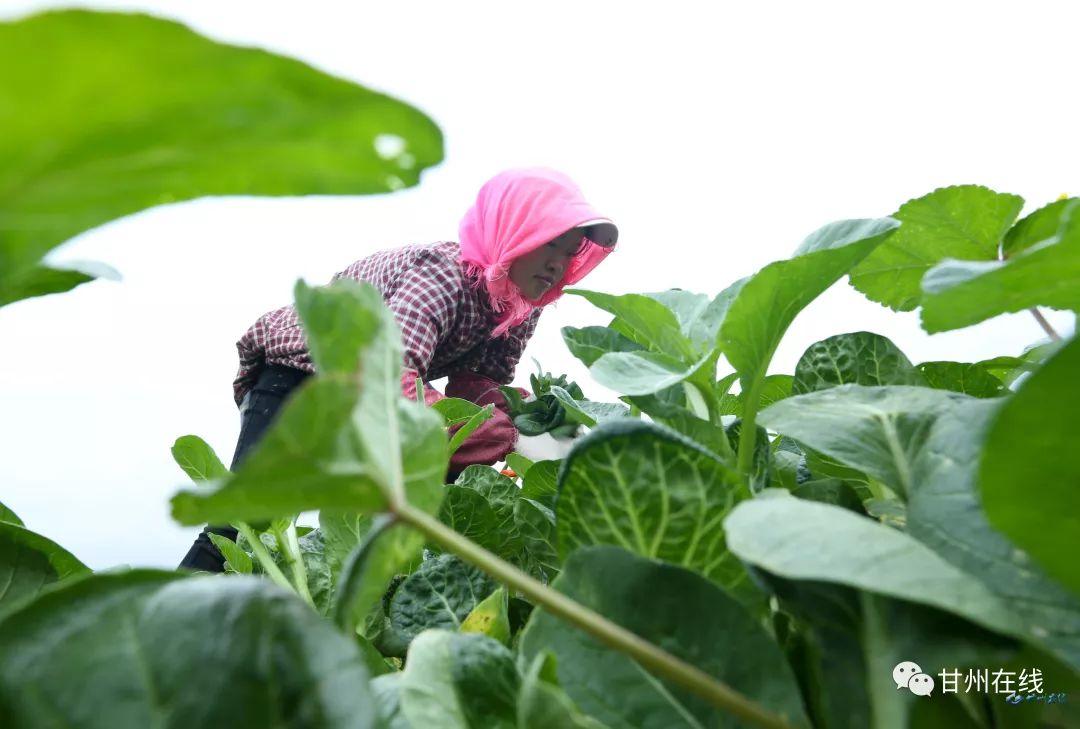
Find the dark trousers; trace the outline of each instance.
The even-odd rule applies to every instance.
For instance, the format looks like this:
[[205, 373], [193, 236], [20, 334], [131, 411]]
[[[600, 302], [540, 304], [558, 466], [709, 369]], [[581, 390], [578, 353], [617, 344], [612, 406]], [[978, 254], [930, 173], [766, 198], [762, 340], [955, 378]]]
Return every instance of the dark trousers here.
[[[261, 440], [263, 434], [273, 422], [288, 396], [309, 374], [296, 369], [272, 364], [262, 371], [254, 387], [245, 398], [241, 408], [241, 429], [230, 469], [235, 470], [253, 446]], [[197, 538], [179, 566], [184, 569], [214, 572], [222, 572], [224, 568], [224, 558], [207, 535], [213, 533], [235, 540], [238, 532], [229, 526], [208, 526]]]

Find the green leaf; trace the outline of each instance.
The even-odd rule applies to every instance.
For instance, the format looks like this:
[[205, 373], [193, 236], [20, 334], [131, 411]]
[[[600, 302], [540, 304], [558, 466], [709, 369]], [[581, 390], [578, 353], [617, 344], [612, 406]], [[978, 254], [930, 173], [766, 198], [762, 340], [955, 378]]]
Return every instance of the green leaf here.
[[921, 282], [925, 273], [946, 257], [972, 261], [989, 261], [997, 258], [999, 244], [1023, 207], [1023, 199], [1014, 195], [998, 193], [981, 186], [963, 185], [941, 188], [904, 204], [892, 217], [902, 223], [900, 230], [855, 268], [851, 276], [851, 284], [870, 299], [895, 310], [910, 311], [919, 306], [923, 298]]
[[12, 300], [11, 291], [46, 290], [45, 280], [58, 278], [37, 265], [46, 252], [83, 231], [150, 207], [210, 195], [360, 194], [386, 192], [416, 184], [422, 171], [442, 160], [442, 136], [433, 121], [410, 106], [295, 61], [260, 50], [212, 42], [177, 22], [136, 14], [59, 11], [0, 24], [0, 66], [7, 70], [0, 82], [0, 160], [0, 211], [0, 300]]
[[558, 553], [557, 544], [556, 518], [551, 509], [536, 501], [521, 497], [515, 505], [514, 514], [516, 528], [521, 537], [523, 548], [531, 560], [541, 568], [548, 580], [561, 570], [561, 560]]
[[413, 727], [436, 727], [448, 729], [516, 729], [516, 701], [519, 679], [511, 653], [496, 641], [481, 635], [432, 630], [419, 635], [410, 647], [409, 658], [399, 684], [401, 713]]
[[605, 725], [584, 714], [557, 684], [557, 662], [553, 654], [541, 651], [535, 656], [530, 667], [521, 680], [517, 712], [517, 726], [521, 729], [606, 729]]
[[439, 520], [459, 533], [488, 550], [499, 555], [505, 536], [500, 532], [497, 518], [495, 512], [484, 495], [472, 488], [458, 485], [446, 486], [445, 495], [438, 516]]
[[271, 519], [313, 509], [378, 510], [384, 507], [386, 500], [369, 465], [356, 450], [353, 440], [338, 437], [342, 431], [351, 432], [350, 417], [358, 396], [355, 386], [349, 378], [328, 376], [311, 378], [300, 385], [279, 413], [277, 420], [250, 453], [236, 473], [214, 492], [183, 491], [172, 498], [173, 517], [182, 524], [225, 523]]
[[4, 613], [41, 592], [48, 585], [73, 577], [89, 573], [90, 569], [70, 553], [52, 541], [18, 524], [0, 521], [0, 604], [0, 613]]
[[[0, 275], [0, 307], [24, 299], [68, 291], [82, 284], [100, 278], [116, 281], [121, 279], [120, 274], [113, 268], [103, 263], [83, 261], [68, 261], [64, 262], [53, 262], [50, 266], [40, 265], [27, 269], [13, 282], [4, 285], [2, 275]], [[0, 261], [5, 257], [5, 252], [0, 248]], [[0, 247], [4, 244], [0, 236]]]
[[1046, 205], [1020, 220], [1011, 228], [1005, 236], [1002, 247], [1005, 257], [1009, 258], [1020, 252], [1055, 236], [1058, 232], [1068, 211], [1077, 203], [1077, 198], [1066, 198]]
[[520, 497], [534, 500], [550, 509], [554, 508], [554, 503], [558, 489], [557, 481], [558, 473], [561, 464], [560, 460], [537, 461], [529, 470], [523, 480]]
[[468, 400], [457, 398], [446, 397], [435, 402], [431, 408], [443, 416], [445, 425], [449, 426], [454, 424], [465, 423], [484, 409]]
[[939, 361], [920, 363], [917, 369], [929, 387], [962, 393], [973, 397], [986, 398], [997, 397], [1008, 393], [1008, 389], [1002, 381], [992, 375], [986, 368], [979, 364]]
[[364, 374], [359, 400], [352, 415], [351, 424], [355, 431], [354, 439], [361, 447], [364, 469], [372, 473], [389, 503], [400, 503], [405, 500], [428, 513], [436, 514], [441, 499], [449, 458], [448, 444], [440, 416], [422, 404], [402, 397], [400, 384], [403, 358], [402, 332], [392, 313], [381, 304], [378, 310], [381, 324], [373, 341], [361, 354], [361, 370]]
[[590, 368], [602, 355], [613, 352], [623, 352], [642, 351], [644, 347], [609, 327], [591, 326], [586, 328], [563, 327], [561, 331], [562, 336], [571, 353]]
[[862, 502], [850, 484], [839, 478], [825, 478], [807, 481], [797, 486], [792, 490], [792, 494], [798, 498], [825, 503], [845, 508], [856, 513], [862, 513], [863, 509]]
[[382, 304], [382, 294], [372, 286], [361, 284], [343, 277], [324, 287], [312, 288], [301, 280], [295, 284], [294, 293], [296, 310], [303, 324], [313, 365], [320, 374], [338, 373], [349, 375], [357, 371], [362, 351], [371, 345], [380, 327], [379, 310]]
[[215, 452], [202, 438], [192, 435], [179, 437], [175, 442], [171, 450], [174, 459], [184, 472], [196, 483], [226, 478], [230, 473]]
[[1019, 387], [1018, 392], [1003, 404], [989, 429], [982, 454], [978, 479], [983, 504], [991, 524], [1034, 558], [1049, 574], [1080, 595], [1080, 577], [1077, 573], [1076, 555], [1080, 554], [1080, 463], [1075, 456], [1077, 417], [1077, 375], [1080, 371], [1080, 339], [1074, 338]]
[[1025, 628], [1007, 604], [978, 580], [951, 565], [926, 546], [906, 534], [836, 506], [783, 496], [772, 498], [759, 498], [739, 504], [724, 522], [730, 550], [741, 559], [785, 578], [836, 583], [931, 606], [959, 615], [987, 628], [1015, 636], [1026, 636]]
[[910, 495], [914, 485], [914, 463], [927, 442], [933, 424], [939, 415], [964, 400], [964, 396], [943, 390], [906, 386], [868, 387], [857, 385], [844, 385], [786, 399], [760, 413], [760, 422], [768, 428], [780, 432], [879, 480], [898, 493]]
[[574, 398], [565, 389], [558, 387], [552, 387], [551, 392], [565, 409], [570, 416], [590, 428], [594, 427], [600, 422], [628, 416], [629, 408], [623, 404], [594, 402], [586, 400], [578, 400]]
[[[553, 587], [614, 622], [724, 682], [796, 726], [806, 726], [797, 683], [778, 646], [750, 614], [724, 590], [692, 571], [646, 559], [612, 546], [582, 548], [572, 554]], [[529, 662], [548, 650], [557, 656], [558, 681], [585, 713], [613, 727], [639, 727], [643, 729], [673, 729], [677, 727], [735, 727], [735, 720], [686, 690], [656, 677], [623, 654], [606, 647], [538, 607], [521, 637], [520, 654]]]
[[462, 622], [481, 600], [495, 590], [496, 584], [484, 573], [450, 554], [443, 554], [423, 562], [418, 570], [409, 576], [394, 594], [390, 606], [389, 614], [392, 625], [406, 640], [411, 640], [425, 630], [431, 628], [459, 629]]
[[91, 576], [54, 590], [0, 622], [0, 703], [9, 729], [49, 726], [185, 728], [195, 726], [361, 728], [374, 727], [374, 712], [368, 688], [368, 673], [355, 645], [293, 596], [263, 579], [187, 577], [171, 572], [137, 570]]
[[383, 612], [380, 600], [384, 597], [388, 585], [396, 575], [407, 571], [420, 561], [424, 540], [418, 532], [404, 527], [384, 516], [376, 518], [362, 540], [351, 551], [341, 567], [334, 604], [334, 620], [348, 634], [355, 632], [355, 626], [364, 624], [365, 619], [376, 609], [380, 616]]
[[590, 367], [590, 374], [599, 384], [626, 395], [636, 396], [653, 394], [686, 380], [705, 369], [710, 362], [715, 364], [716, 356], [712, 351], [699, 360], [688, 365], [675, 357], [659, 352], [620, 352], [605, 354]]
[[660, 559], [692, 569], [730, 588], [746, 578], [744, 570], [725, 548], [722, 521], [737, 499], [735, 475], [718, 457], [666, 427], [634, 419], [603, 425], [578, 441], [562, 467], [556, 513], [560, 556], [565, 557], [579, 547], [600, 544], [613, 544], [645, 557]]
[[493, 417], [494, 408], [494, 404], [489, 404], [474, 414], [459, 428], [454, 433], [451, 438], [447, 450], [449, 455], [453, 455], [469, 436], [474, 432], [485, 422]]
[[[655, 395], [624, 398], [648, 415], [655, 422], [669, 427], [705, 448], [719, 454], [730, 448], [723, 428], [701, 418], [686, 408], [666, 401]], [[725, 414], [722, 399], [720, 414]]]
[[490, 506], [494, 516], [494, 530], [491, 536], [496, 542], [494, 552], [508, 560], [521, 551], [522, 543], [515, 525], [514, 511], [521, 492], [514, 481], [490, 467], [482, 465], [470, 465], [459, 476], [456, 485], [471, 489], [482, 495]]
[[858, 332], [847, 334], [835, 335], [812, 345], [805, 351], [796, 367], [792, 393], [798, 395], [846, 384], [856, 384], [870, 386], [893, 385], [924, 385], [923, 379], [902, 351], [886, 337], [868, 332]]
[[688, 365], [697, 359], [689, 341], [681, 332], [679, 322], [674, 313], [660, 302], [642, 294], [626, 294], [618, 296], [580, 289], [566, 289], [565, 293], [579, 295], [598, 307], [614, 315], [629, 337], [644, 348], [670, 356]]
[[524, 479], [531, 468], [534, 464], [532, 460], [518, 453], [514, 452], [507, 455], [505, 460], [507, 467], [515, 472], [519, 478]]
[[505, 588], [500, 587], [482, 601], [467, 615], [460, 628], [460, 632], [483, 634], [507, 646], [510, 642], [511, 632], [508, 614], [508, 594]]
[[376, 709], [378, 717], [378, 725], [380, 729], [413, 729], [412, 724], [407, 720], [402, 712], [400, 703], [401, 673], [397, 672], [377, 676], [371, 682], [370, 687], [376, 703]]
[[994, 400], [964, 399], [958, 406], [943, 412], [936, 422], [916, 465], [915, 480], [919, 485], [908, 501], [907, 518], [908, 533], [933, 549], [946, 560], [981, 580], [1019, 615], [1028, 631], [1029, 639], [1080, 670], [1080, 599], [1047, 577], [1030, 558], [991, 526], [982, 509], [976, 489], [978, 465], [989, 423], [1002, 404]]
[[214, 545], [225, 558], [225, 569], [239, 574], [253, 574], [253, 563], [251, 557], [231, 539], [211, 532], [208, 536]]
[[[791, 375], [769, 375], [764, 378], [760, 391], [758, 407], [762, 408], [791, 396], [794, 379]], [[745, 398], [741, 393], [736, 395], [726, 395], [721, 399], [720, 410], [720, 415], [733, 415], [741, 417], [744, 409]]]
[[689, 336], [693, 342], [705, 350], [703, 342], [717, 343], [718, 334], [732, 304], [745, 284], [749, 281], [751, 277], [745, 277], [734, 282], [718, 294], [709, 304], [696, 321], [690, 327]]
[[2, 503], [0, 503], [0, 522], [3, 522], [23, 526], [22, 520], [12, 511]]
[[373, 516], [362, 512], [340, 511], [324, 509], [319, 512], [319, 528], [323, 535], [326, 558], [331, 567], [331, 572], [336, 581], [343, 565], [351, 553], [363, 540], [372, 527]]
[[[892, 234], [899, 224], [894, 220], [886, 218], [875, 220], [852, 220], [833, 223], [820, 229], [806, 239], [792, 259], [770, 263], [743, 285], [732, 303], [719, 332], [720, 348], [739, 374], [742, 388], [754, 412], [770, 361], [784, 334], [796, 315]], [[747, 412], [743, 416], [749, 418], [754, 414]]]
[[926, 273], [922, 283], [925, 294], [921, 316], [922, 326], [928, 332], [933, 333], [965, 327], [1005, 313], [1015, 312], [1035, 306], [1046, 306], [1058, 309], [1080, 311], [1080, 213], [1080, 200], [1071, 205], [1056, 239], [1027, 249], [1005, 262], [972, 262], [945, 260]]

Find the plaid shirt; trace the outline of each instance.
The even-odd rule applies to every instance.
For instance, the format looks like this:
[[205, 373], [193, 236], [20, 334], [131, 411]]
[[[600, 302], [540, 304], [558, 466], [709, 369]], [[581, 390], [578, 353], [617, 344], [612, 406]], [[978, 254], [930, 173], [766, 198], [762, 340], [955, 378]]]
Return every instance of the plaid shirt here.
[[[415, 245], [379, 252], [358, 261], [333, 277], [369, 282], [377, 288], [402, 329], [405, 369], [414, 371], [424, 382], [471, 372], [501, 384], [510, 384], [523, 350], [534, 331], [542, 310], [539, 306], [525, 322], [510, 329], [505, 337], [490, 339], [499, 317], [492, 309], [484, 286], [472, 287], [460, 263], [458, 243], [451, 242]], [[240, 365], [234, 384], [234, 398], [239, 405], [267, 364], [278, 364], [313, 373], [314, 369], [295, 307], [291, 305], [263, 314], [237, 343]]]

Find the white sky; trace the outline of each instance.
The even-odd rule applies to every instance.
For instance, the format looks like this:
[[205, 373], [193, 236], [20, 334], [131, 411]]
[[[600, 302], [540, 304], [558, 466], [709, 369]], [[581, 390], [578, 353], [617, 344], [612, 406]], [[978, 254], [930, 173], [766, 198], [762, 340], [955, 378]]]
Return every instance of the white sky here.
[[[1026, 197], [1029, 211], [1065, 192], [1080, 193], [1080, 150], [1075, 143], [1077, 56], [1075, 35], [1080, 7], [1072, 2], [916, 2], [712, 3], [544, 2], [306, 3], [165, 1], [77, 4], [100, 9], [140, 9], [181, 20], [214, 39], [271, 49], [405, 100], [432, 116], [446, 136], [446, 160], [415, 188], [395, 195], [363, 198], [213, 199], [155, 209], [88, 232], [59, 251], [59, 257], [102, 260], [122, 271], [123, 283], [96, 282], [70, 293], [0, 308], [0, 500], [95, 569], [122, 564], [174, 567], [198, 530], [173, 524], [167, 501], [186, 481], [168, 451], [177, 436], [192, 433], [205, 437], [228, 463], [240, 425], [229, 388], [236, 366], [234, 342], [258, 315], [289, 301], [296, 277], [318, 283], [371, 251], [408, 243], [455, 238], [459, 219], [484, 180], [503, 168], [533, 163], [561, 168], [577, 181], [594, 204], [621, 226], [620, 249], [582, 284], [612, 294], [680, 288], [709, 294], [791, 252], [807, 233], [836, 218], [886, 216], [906, 200], [947, 184], [978, 183]], [[791, 372], [805, 346], [832, 334], [866, 329], [891, 337], [916, 362], [933, 359], [973, 360], [1020, 351], [1043, 334], [1029, 315], [1013, 315], [955, 333], [926, 336], [914, 314], [895, 314], [864, 299], [842, 282], [803, 312], [777, 355], [772, 372]], [[559, 328], [606, 323], [608, 316], [573, 296], [545, 313], [517, 376], [525, 384], [535, 356], [549, 371], [570, 373], [593, 399], [606, 398], [560, 341]], [[60, 4], [0, 0], [0, 17], [9, 18]], [[1073, 315], [1048, 312], [1061, 332], [1072, 331]]]

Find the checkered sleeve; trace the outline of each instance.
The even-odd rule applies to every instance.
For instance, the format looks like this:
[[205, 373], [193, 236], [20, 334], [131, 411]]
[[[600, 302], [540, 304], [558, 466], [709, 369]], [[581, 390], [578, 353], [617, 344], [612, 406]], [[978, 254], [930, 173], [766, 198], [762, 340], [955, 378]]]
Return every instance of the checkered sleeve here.
[[402, 331], [403, 364], [406, 369], [415, 371], [425, 382], [438, 343], [453, 326], [462, 288], [460, 271], [452, 261], [433, 257], [419, 260], [416, 265], [401, 274], [391, 295], [385, 300]]

